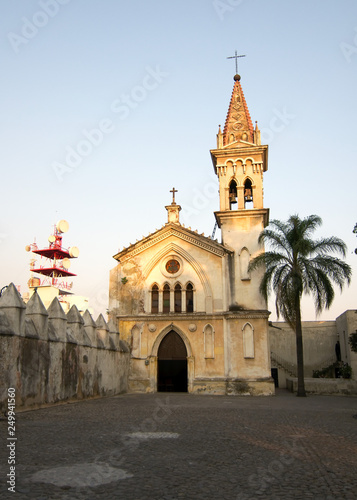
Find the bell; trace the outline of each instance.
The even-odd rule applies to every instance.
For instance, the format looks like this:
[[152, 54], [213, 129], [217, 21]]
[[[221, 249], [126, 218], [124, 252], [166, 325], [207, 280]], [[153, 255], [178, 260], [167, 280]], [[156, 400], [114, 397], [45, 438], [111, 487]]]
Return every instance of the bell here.
[[235, 204], [237, 203], [237, 199], [234, 193], [231, 193], [230, 196], [230, 202], [231, 204]]
[[246, 189], [245, 192], [245, 201], [252, 201], [253, 197], [252, 199], [252, 193], [250, 189]]

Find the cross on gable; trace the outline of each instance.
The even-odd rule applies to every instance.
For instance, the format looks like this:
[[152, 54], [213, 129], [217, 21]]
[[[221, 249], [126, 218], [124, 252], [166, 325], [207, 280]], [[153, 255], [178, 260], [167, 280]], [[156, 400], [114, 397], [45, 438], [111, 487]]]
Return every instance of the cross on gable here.
[[179, 191], [177, 190], [173, 187], [172, 191], [171, 189], [170, 192], [171, 193], [173, 194], [173, 199], [172, 204], [175, 204], [175, 193], [176, 193]]

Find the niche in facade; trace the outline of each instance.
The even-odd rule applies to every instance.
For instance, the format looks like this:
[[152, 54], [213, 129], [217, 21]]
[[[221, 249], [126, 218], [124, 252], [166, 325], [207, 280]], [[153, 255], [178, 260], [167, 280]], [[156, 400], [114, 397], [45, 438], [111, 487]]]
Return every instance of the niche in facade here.
[[243, 350], [244, 358], [254, 358], [254, 330], [251, 324], [250, 323], [246, 323], [243, 327], [242, 329], [243, 333]]
[[250, 259], [250, 255], [248, 249], [244, 247], [241, 251], [239, 256], [240, 266], [241, 280], [245, 281], [251, 279], [249, 271], [248, 271]]
[[209, 324], [207, 324], [204, 328], [204, 346], [205, 358], [214, 358], [214, 332], [213, 327]]

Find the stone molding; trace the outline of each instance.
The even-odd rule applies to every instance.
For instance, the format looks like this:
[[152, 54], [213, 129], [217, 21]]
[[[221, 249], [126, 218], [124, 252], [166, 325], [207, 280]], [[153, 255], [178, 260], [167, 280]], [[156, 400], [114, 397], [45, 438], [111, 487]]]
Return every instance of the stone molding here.
[[175, 227], [164, 228], [158, 231], [157, 235], [154, 237], [151, 236], [147, 242], [142, 243], [145, 239], [138, 242], [130, 249], [126, 249], [114, 256], [118, 261], [123, 262], [141, 253], [152, 246], [155, 245], [163, 240], [173, 236], [188, 242], [194, 245], [218, 256], [222, 257], [227, 253], [227, 249], [222, 246], [221, 244], [212, 242], [206, 237], [195, 233], [181, 226]]

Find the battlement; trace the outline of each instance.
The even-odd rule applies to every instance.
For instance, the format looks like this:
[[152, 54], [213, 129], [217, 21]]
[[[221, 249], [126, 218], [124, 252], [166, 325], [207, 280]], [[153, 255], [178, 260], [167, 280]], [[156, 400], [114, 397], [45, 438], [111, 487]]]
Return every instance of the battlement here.
[[82, 316], [74, 304], [66, 315], [56, 297], [46, 311], [38, 294], [34, 293], [28, 303], [24, 303], [14, 284], [10, 284], [0, 298], [0, 410], [4, 411], [8, 388], [14, 388], [16, 392], [16, 407], [23, 408], [37, 407], [62, 401], [84, 399], [93, 397], [114, 395], [126, 391], [127, 386], [130, 352], [128, 344], [120, 339], [119, 331], [112, 320], [107, 323], [101, 313], [95, 322], [88, 310]]

